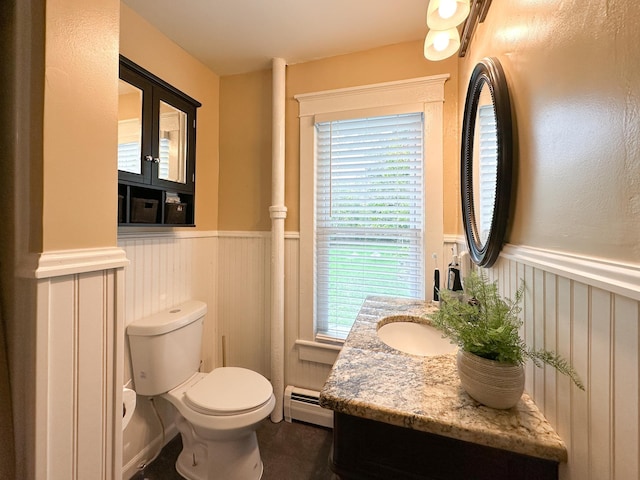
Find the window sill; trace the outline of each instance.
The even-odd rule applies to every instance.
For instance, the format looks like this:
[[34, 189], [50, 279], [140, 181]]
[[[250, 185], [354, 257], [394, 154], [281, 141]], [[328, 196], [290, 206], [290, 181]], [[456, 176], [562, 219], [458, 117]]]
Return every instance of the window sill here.
[[330, 365], [333, 365], [343, 345], [330, 344], [298, 339], [294, 342], [298, 346], [299, 358], [301, 360]]

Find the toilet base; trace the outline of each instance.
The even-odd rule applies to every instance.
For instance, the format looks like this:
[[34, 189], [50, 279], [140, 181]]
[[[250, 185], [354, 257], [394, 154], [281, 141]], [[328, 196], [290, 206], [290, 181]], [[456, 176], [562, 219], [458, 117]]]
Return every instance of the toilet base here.
[[220, 440], [209, 440], [201, 438], [179, 412], [176, 411], [175, 424], [182, 437], [183, 448], [176, 462], [176, 471], [187, 480], [258, 480], [262, 477], [263, 469], [255, 430], [246, 431]]

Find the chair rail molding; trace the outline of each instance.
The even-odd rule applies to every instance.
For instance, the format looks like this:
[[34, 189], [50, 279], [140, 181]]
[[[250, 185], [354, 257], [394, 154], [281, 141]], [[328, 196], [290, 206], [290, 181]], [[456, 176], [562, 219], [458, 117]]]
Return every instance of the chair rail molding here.
[[636, 300], [640, 300], [640, 265], [626, 264], [607, 259], [577, 255], [563, 252], [541, 249], [530, 247], [505, 244], [501, 253], [504, 258], [516, 261], [534, 267], [540, 268], [548, 272], [606, 290]]
[[123, 249], [112, 247], [105, 247], [107, 248], [83, 249], [44, 252], [39, 255], [34, 270], [30, 273], [22, 270], [25, 276], [40, 279], [67, 275], [71, 275], [109, 269], [122, 268], [130, 264]]

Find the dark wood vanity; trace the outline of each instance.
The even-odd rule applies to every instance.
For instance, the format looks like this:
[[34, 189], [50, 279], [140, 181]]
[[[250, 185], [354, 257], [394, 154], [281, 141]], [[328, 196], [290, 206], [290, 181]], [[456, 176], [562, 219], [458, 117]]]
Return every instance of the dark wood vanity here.
[[524, 455], [443, 436], [396, 426], [336, 412], [334, 416], [333, 447], [330, 465], [332, 470], [341, 480], [387, 480], [391, 479], [426, 480], [556, 480], [558, 476], [558, 462]]

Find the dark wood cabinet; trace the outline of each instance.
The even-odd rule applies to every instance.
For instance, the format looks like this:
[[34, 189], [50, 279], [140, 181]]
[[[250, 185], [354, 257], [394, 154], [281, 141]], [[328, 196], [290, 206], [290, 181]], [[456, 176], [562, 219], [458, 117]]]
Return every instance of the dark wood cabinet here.
[[200, 103], [126, 58], [120, 55], [120, 70], [118, 124], [118, 225], [123, 226], [148, 226], [152, 225], [169, 226], [193, 226], [195, 218], [195, 190], [196, 112]]
[[333, 448], [330, 466], [339, 479], [344, 480], [541, 480], [558, 480], [558, 463], [446, 437], [334, 412]]

